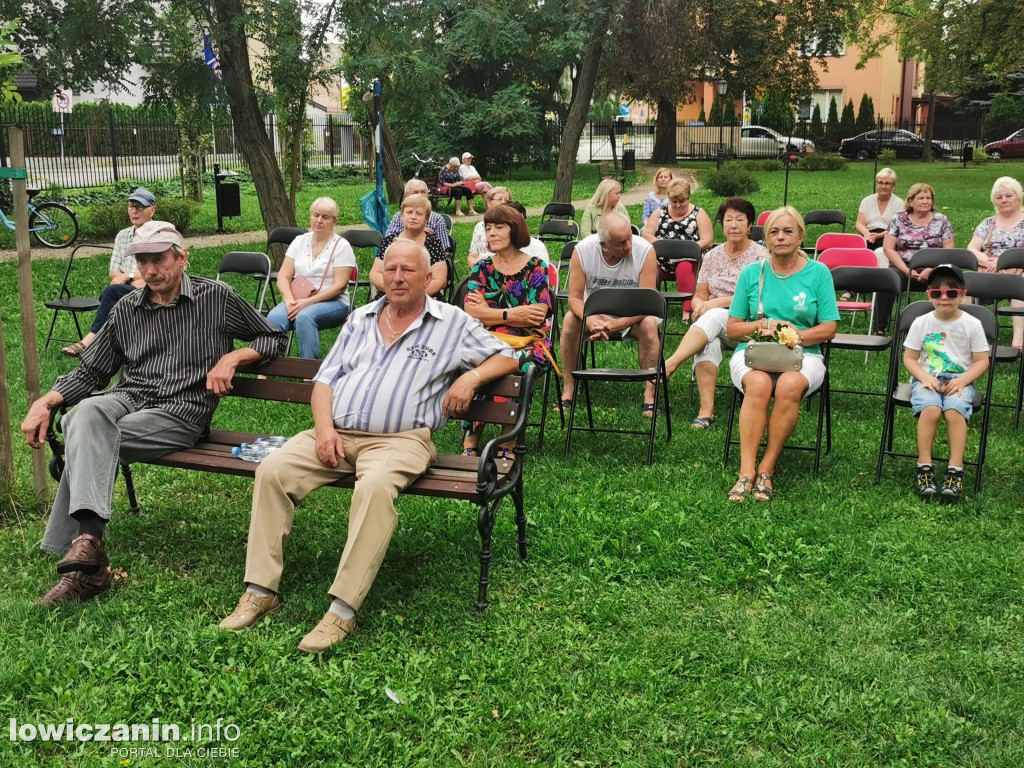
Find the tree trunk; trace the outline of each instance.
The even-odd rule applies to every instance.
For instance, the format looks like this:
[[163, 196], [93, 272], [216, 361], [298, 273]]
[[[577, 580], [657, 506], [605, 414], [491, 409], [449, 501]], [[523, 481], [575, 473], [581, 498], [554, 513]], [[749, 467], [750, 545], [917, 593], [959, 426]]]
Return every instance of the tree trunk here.
[[928, 100], [928, 118], [925, 131], [923, 152], [922, 159], [925, 162], [932, 162], [932, 139], [934, 131], [936, 102], [935, 92], [935, 88], [930, 88]]
[[396, 144], [388, 124], [385, 118], [383, 129], [383, 165], [384, 179], [388, 201], [393, 204], [400, 204], [404, 191], [404, 182]]
[[244, 25], [245, 13], [240, 0], [213, 0], [216, 25], [214, 32], [220, 46], [223, 81], [231, 100], [230, 108], [239, 145], [251, 172], [264, 224], [268, 233], [275, 227], [296, 225], [294, 208], [289, 205], [288, 197], [274, 151], [273, 144], [267, 133], [256, 97], [248, 54], [246, 33]]
[[676, 111], [675, 104], [670, 100], [662, 97], [658, 99], [654, 143], [651, 159], [651, 164], [671, 164], [676, 162]]
[[553, 196], [554, 202], [571, 202], [576, 160], [581, 135], [585, 126], [604, 45], [606, 26], [602, 23], [597, 23], [594, 27], [574, 88], [560, 143], [558, 164], [556, 172]]

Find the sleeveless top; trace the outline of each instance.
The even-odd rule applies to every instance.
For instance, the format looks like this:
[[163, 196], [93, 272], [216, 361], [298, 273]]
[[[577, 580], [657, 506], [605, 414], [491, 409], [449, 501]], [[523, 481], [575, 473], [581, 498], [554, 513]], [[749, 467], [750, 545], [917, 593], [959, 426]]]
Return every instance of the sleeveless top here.
[[638, 236], [632, 236], [632, 256], [624, 259], [614, 266], [608, 264], [604, 258], [598, 235], [591, 235], [579, 242], [577, 248], [585, 278], [584, 302], [592, 291], [604, 287], [639, 287], [639, 277], [646, 259], [652, 248], [650, 243]]

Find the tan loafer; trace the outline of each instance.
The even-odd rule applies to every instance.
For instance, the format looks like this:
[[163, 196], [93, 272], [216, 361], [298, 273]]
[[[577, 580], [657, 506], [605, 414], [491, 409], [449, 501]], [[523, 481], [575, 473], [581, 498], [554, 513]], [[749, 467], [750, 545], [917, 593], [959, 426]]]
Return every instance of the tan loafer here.
[[89, 575], [78, 572], [74, 572], [63, 575], [55, 586], [46, 592], [38, 601], [38, 605], [49, 607], [63, 603], [89, 600], [111, 588], [112, 578], [109, 569], [105, 568], [95, 574]]
[[260, 597], [251, 592], [244, 592], [235, 610], [219, 624], [219, 629], [224, 630], [236, 631], [253, 626], [266, 616], [280, 610], [281, 604], [276, 594], [271, 594], [265, 597]]
[[103, 541], [89, 534], [81, 534], [73, 540], [67, 553], [57, 566], [57, 573], [64, 574], [77, 572], [87, 575], [93, 575], [109, 565], [109, 560]]
[[343, 620], [336, 614], [328, 612], [314, 629], [304, 637], [297, 647], [301, 651], [308, 653], [322, 653], [337, 643], [343, 640], [354, 631], [356, 624], [355, 618]]

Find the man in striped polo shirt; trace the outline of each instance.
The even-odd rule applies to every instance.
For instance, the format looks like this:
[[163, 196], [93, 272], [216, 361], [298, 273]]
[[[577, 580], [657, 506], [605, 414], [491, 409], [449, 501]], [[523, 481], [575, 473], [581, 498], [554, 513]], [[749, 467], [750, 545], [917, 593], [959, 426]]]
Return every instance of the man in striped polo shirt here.
[[425, 247], [401, 237], [384, 253], [384, 297], [353, 312], [316, 376], [311, 404], [315, 428], [299, 434], [261, 463], [256, 475], [244, 581], [247, 586], [235, 611], [219, 625], [222, 630], [240, 630], [281, 609], [277, 591], [283, 569], [283, 550], [293, 522], [295, 505], [309, 493], [343, 475], [357, 474], [349, 516], [348, 537], [329, 596], [333, 600], [325, 616], [297, 647], [304, 652], [319, 653], [343, 639], [355, 628], [355, 615], [374, 581], [397, 523], [394, 499], [429, 467], [437, 453], [430, 434], [444, 425], [448, 417], [464, 414], [478, 386], [517, 370], [515, 352], [463, 311], [428, 297], [426, 289], [430, 258]]
[[[110, 516], [114, 481], [118, 463], [155, 458], [195, 444], [208, 428], [219, 399], [229, 392], [237, 365], [275, 357], [283, 351], [286, 336], [272, 328], [262, 315], [226, 284], [186, 274], [187, 254], [181, 236], [169, 222], [149, 221], [138, 229], [126, 254], [133, 256], [145, 286], [120, 300], [90, 345], [81, 352], [79, 368], [57, 379], [52, 390], [33, 403], [21, 427], [29, 444], [38, 450], [44, 443], [51, 409], [64, 403], [77, 406], [61, 420], [65, 438], [65, 465], [42, 544], [44, 550], [66, 554], [57, 567], [61, 580], [39, 600], [42, 605], [89, 599], [109, 588], [111, 577], [103, 533]], [[118, 383], [99, 396], [89, 396], [106, 385], [120, 371]], [[235, 338], [250, 342], [249, 346], [234, 350]]]

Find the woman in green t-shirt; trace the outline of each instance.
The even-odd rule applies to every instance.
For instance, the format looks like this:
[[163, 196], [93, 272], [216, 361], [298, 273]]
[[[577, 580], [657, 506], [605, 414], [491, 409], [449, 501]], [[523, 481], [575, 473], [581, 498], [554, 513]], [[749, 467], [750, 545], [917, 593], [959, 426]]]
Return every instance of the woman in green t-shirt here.
[[[770, 254], [767, 261], [747, 266], [740, 275], [730, 309], [726, 331], [730, 339], [744, 341], [737, 348], [730, 365], [733, 382], [744, 394], [739, 420], [741, 452], [739, 479], [728, 495], [730, 501], [742, 502], [748, 495], [763, 501], [772, 498], [775, 463], [796, 425], [801, 400], [819, 388], [824, 380], [825, 368], [819, 344], [833, 338], [839, 317], [831, 275], [825, 266], [804, 256], [801, 247], [805, 234], [804, 219], [794, 207], [788, 206], [775, 210], [765, 223], [765, 244]], [[794, 335], [804, 350], [802, 370], [775, 374], [749, 368], [745, 363], [745, 341], [755, 329], [762, 333]], [[756, 470], [757, 451], [767, 426], [768, 430], [767, 447]], [[763, 317], [758, 316], [759, 295], [763, 308]], [[775, 401], [769, 417], [768, 409], [773, 396]]]

